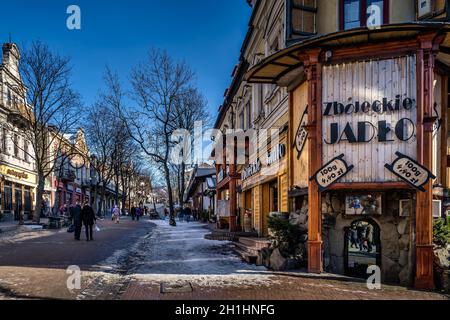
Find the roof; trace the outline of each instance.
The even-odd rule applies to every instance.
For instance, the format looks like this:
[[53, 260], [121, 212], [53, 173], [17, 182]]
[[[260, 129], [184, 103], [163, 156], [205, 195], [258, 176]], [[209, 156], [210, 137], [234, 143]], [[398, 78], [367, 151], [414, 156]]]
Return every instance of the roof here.
[[[366, 27], [359, 28], [313, 37], [298, 43], [292, 45], [268, 57], [248, 71], [244, 78], [246, 81], [254, 83], [288, 83], [292, 77], [292, 73], [298, 72], [304, 65], [299, 55], [307, 49], [320, 48], [326, 49], [330, 48], [356, 45], [369, 42], [380, 42], [398, 39], [413, 38], [424, 32], [436, 31], [446, 33], [450, 32], [450, 24], [445, 22], [416, 22], [412, 23], [392, 24], [383, 26], [377, 29], [369, 29]], [[450, 42], [448, 46], [450, 51]]]
[[197, 187], [200, 183], [207, 182], [208, 188], [212, 188], [209, 186], [212, 184], [215, 190], [215, 184], [213, 184], [213, 181], [207, 181], [210, 179], [214, 179], [215, 181], [216, 169], [213, 167], [209, 168], [205, 168], [195, 167], [194, 170], [193, 174], [192, 174], [185, 192], [185, 197], [184, 201], [187, 201], [192, 195], [195, 191]]

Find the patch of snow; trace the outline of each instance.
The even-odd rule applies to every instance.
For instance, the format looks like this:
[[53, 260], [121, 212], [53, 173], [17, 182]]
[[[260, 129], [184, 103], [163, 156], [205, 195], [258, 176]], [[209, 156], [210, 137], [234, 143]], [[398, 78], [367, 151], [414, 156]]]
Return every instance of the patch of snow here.
[[201, 287], [219, 287], [232, 286], [247, 287], [262, 286], [273, 284], [274, 276], [266, 268], [244, 263], [234, 252], [232, 242], [207, 240], [203, 238], [209, 231], [204, 225], [197, 223], [178, 223], [176, 227], [169, 226], [167, 221], [153, 221], [157, 226], [144, 249], [146, 251], [143, 259], [139, 262], [132, 275], [136, 280], [154, 283], [166, 282], [172, 284], [180, 284], [187, 281]]

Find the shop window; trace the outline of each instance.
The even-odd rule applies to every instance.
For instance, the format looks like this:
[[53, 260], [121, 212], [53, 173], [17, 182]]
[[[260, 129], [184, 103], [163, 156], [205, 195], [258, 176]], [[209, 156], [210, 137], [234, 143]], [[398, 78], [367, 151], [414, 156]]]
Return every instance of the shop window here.
[[[383, 25], [389, 23], [388, 15], [389, 4], [389, 0], [340, 0], [340, 30], [346, 30], [367, 26], [368, 21], [369, 17], [379, 12], [380, 15], [379, 20]], [[380, 10], [374, 10], [372, 6], [377, 6]]]
[[276, 182], [274, 182], [270, 184], [270, 211], [273, 212], [277, 212], [279, 211], [278, 200], [278, 183]]
[[4, 188], [4, 209], [6, 212], [10, 212], [13, 210], [12, 191], [12, 187], [10, 183], [5, 183]]
[[317, 4], [317, 0], [288, 0], [287, 3], [287, 11], [286, 9], [287, 17], [286, 16], [287, 26], [286, 31], [287, 42], [292, 42], [301, 40], [312, 36], [316, 34], [316, 24]]
[[32, 204], [31, 193], [30, 188], [26, 187], [24, 191], [24, 212], [27, 214], [31, 213], [32, 209]]
[[373, 265], [381, 266], [381, 252], [380, 229], [376, 222], [371, 219], [361, 219], [353, 222], [350, 227], [345, 230], [345, 237], [344, 241], [345, 245], [345, 266], [346, 274], [349, 276], [365, 278], [367, 277], [367, 268]]
[[23, 209], [22, 196], [22, 191], [20, 186], [15, 188], [15, 206], [14, 210], [15, 216], [15, 220], [18, 221], [20, 220], [20, 215]]

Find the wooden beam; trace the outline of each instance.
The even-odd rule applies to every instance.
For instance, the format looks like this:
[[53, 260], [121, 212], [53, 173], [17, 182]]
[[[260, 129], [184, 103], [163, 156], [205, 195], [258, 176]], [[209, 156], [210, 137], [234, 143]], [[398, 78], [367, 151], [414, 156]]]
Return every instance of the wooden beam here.
[[[322, 97], [322, 85], [321, 80], [322, 66], [320, 62], [320, 50], [313, 50], [308, 53], [308, 59], [305, 63], [305, 68], [307, 76], [308, 88], [308, 105], [310, 111], [308, 117], [308, 158], [309, 176], [313, 176], [320, 168], [322, 163], [322, 128], [321, 124], [322, 120], [322, 107], [321, 103]], [[322, 224], [321, 201], [321, 195], [318, 184], [315, 180], [310, 180], [309, 185], [308, 203], [309, 209], [308, 248], [308, 272], [319, 274], [323, 272], [322, 241]]]
[[[435, 55], [433, 51], [433, 37], [425, 36], [427, 37], [419, 37], [420, 47], [417, 52], [417, 144], [418, 160], [420, 164], [427, 168], [432, 168], [433, 160], [433, 124], [426, 120], [434, 114], [432, 108], [434, 99], [433, 95], [434, 65]], [[425, 192], [417, 191], [416, 204], [416, 266], [415, 287], [418, 289], [434, 289], [433, 268], [433, 230], [432, 209], [433, 191], [431, 179], [425, 187]]]
[[381, 182], [379, 183], [338, 183], [333, 185], [328, 189], [333, 191], [346, 190], [352, 191], [355, 190], [382, 190], [403, 189], [407, 189], [416, 190], [408, 184], [403, 182]]
[[441, 75], [441, 114], [442, 125], [440, 133], [441, 137], [440, 151], [439, 155], [441, 160], [440, 173], [440, 182], [444, 188], [448, 188], [447, 177], [447, 156], [448, 148], [447, 144], [448, 132], [448, 75]]

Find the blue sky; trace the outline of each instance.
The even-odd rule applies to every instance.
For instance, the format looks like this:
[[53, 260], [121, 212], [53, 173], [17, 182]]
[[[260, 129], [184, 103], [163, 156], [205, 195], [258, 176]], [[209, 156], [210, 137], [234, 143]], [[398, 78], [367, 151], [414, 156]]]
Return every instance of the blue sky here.
[[[0, 42], [8, 42], [10, 32], [13, 40], [21, 47], [34, 40], [40, 40], [48, 44], [59, 53], [72, 57], [74, 87], [80, 92], [86, 105], [92, 105], [102, 84], [102, 74], [107, 63], [118, 72], [125, 81], [131, 68], [144, 59], [149, 48], [154, 47], [165, 49], [175, 58], [185, 60], [197, 74], [196, 80], [198, 86], [207, 98], [212, 115], [216, 114], [218, 106], [223, 102], [223, 94], [230, 82], [230, 75], [238, 59], [241, 45], [246, 33], [251, 10], [245, 0], [121, 0], [75, 0], [71, 1], [59, 0], [43, 0], [37, 1], [15, 0], [2, 3], [2, 16], [0, 20]], [[66, 28], [66, 8], [72, 4], [80, 5], [82, 16], [82, 30], [70, 31]]]

